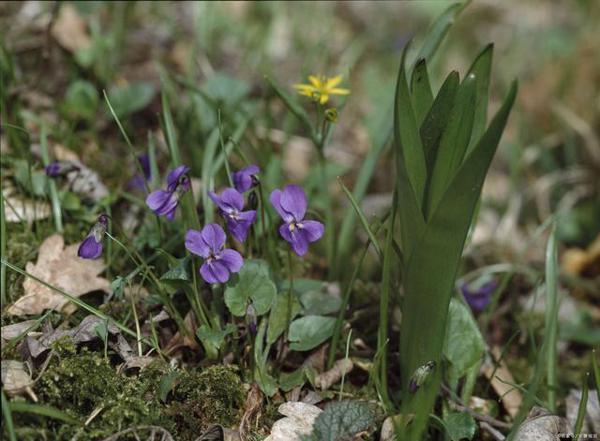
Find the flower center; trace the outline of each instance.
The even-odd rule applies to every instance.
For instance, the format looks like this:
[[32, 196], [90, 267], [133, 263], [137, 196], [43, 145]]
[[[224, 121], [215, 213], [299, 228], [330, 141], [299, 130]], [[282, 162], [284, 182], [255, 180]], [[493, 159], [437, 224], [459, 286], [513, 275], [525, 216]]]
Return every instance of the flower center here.
[[301, 229], [303, 228], [303, 224], [298, 222], [291, 222], [289, 225], [289, 230], [292, 234], [296, 229]]

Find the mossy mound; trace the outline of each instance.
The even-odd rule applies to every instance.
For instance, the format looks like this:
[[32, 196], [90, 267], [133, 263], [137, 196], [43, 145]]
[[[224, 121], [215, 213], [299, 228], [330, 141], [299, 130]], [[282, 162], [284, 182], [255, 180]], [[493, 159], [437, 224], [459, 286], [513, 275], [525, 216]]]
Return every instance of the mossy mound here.
[[[26, 413], [17, 413], [13, 415], [18, 438], [26, 441], [43, 439], [84, 441], [103, 439], [123, 430], [141, 426], [160, 426], [167, 430], [178, 440], [194, 440], [210, 425], [217, 423], [227, 427], [235, 426], [239, 421], [245, 396], [244, 387], [239, 376], [233, 368], [218, 365], [199, 370], [181, 371], [176, 385], [169, 395], [166, 403], [160, 400], [160, 382], [169, 372], [169, 366], [158, 359], [137, 375], [129, 376], [117, 373], [114, 366], [100, 354], [83, 347], [79, 352], [68, 338], [55, 342], [53, 359], [35, 387], [40, 405], [57, 409], [75, 419], [80, 424], [69, 424], [59, 420]], [[136, 439], [132, 433], [129, 438], [125, 436], [119, 440]]]
[[173, 394], [173, 398], [166, 411], [167, 415], [172, 418], [177, 428], [176, 438], [183, 440], [195, 439], [201, 431], [205, 430], [209, 425], [218, 423], [226, 427], [230, 427], [238, 423], [245, 396], [243, 385], [237, 373], [230, 367], [215, 365], [199, 371], [184, 372]]

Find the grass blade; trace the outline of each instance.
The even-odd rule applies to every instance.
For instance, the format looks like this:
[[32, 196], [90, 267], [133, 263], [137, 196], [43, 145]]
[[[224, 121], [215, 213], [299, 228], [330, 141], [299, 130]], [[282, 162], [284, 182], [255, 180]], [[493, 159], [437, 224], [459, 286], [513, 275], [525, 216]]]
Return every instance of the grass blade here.
[[1, 392], [1, 404], [3, 419], [6, 425], [6, 430], [8, 434], [10, 441], [15, 441], [17, 440], [14, 428], [11, 409], [8, 401], [3, 390]]
[[[7, 257], [7, 234], [6, 227], [5, 204], [3, 193], [3, 189], [2, 180], [0, 180], [0, 258], [4, 261]], [[6, 267], [3, 262], [0, 266], [0, 300], [2, 305], [5, 305], [7, 301], [6, 290]]]
[[369, 239], [380, 258], [382, 257], [381, 248], [376, 237], [374, 233], [371, 229], [367, 220], [364, 214], [360, 208], [357, 202], [351, 193], [343, 183], [339, 176], [337, 179], [343, 191], [348, 198], [358, 217], [369, 238]]
[[548, 407], [551, 412], [556, 412], [556, 398], [557, 376], [556, 370], [557, 356], [557, 332], [558, 308], [557, 289], [558, 273], [557, 250], [555, 225], [552, 229], [548, 242], [546, 252], [546, 312], [545, 321], [546, 359], [546, 375], [548, 391]]
[[79, 425], [82, 423], [68, 414], [50, 406], [46, 406], [21, 402], [13, 402], [9, 403], [10, 411], [20, 413], [30, 413], [51, 418], [75, 425]]
[[575, 439], [579, 439], [583, 425], [587, 412], [587, 405], [589, 392], [588, 387], [588, 381], [589, 373], [586, 373], [583, 381], [582, 388], [582, 392], [581, 399], [579, 403], [577, 416], [574, 429]]
[[[57, 232], [62, 233], [63, 231], [62, 215], [60, 201], [55, 181], [49, 177], [46, 177], [46, 179], [50, 195], [55, 228]], [[47, 141], [46, 125], [42, 123], [40, 133], [40, 147], [44, 166], [48, 166], [50, 163], [50, 158]]]

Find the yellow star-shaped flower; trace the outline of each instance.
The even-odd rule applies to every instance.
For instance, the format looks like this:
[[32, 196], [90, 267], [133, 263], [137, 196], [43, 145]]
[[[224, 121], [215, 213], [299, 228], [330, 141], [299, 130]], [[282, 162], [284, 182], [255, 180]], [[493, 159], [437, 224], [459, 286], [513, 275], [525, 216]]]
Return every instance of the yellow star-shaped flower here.
[[351, 90], [337, 87], [341, 82], [343, 77], [340, 75], [330, 78], [323, 76], [318, 76], [310, 75], [308, 78], [310, 84], [295, 84], [293, 87], [297, 90], [299, 94], [309, 97], [323, 105], [328, 101], [330, 95], [349, 95]]

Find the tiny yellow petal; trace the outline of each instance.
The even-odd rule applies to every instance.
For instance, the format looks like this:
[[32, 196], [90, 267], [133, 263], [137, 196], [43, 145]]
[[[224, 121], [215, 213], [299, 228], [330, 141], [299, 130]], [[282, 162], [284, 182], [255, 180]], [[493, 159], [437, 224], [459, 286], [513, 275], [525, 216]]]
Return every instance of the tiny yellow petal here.
[[325, 87], [326, 88], [328, 89], [333, 88], [341, 83], [342, 79], [343, 79], [342, 75], [340, 75], [327, 79], [327, 81]]
[[319, 101], [322, 105], [326, 103], [327, 103], [328, 99], [329, 99], [329, 95], [327, 94], [322, 94]]
[[342, 95], [346, 95], [350, 94], [350, 90], [341, 88], [332, 88], [334, 89], [330, 89], [327, 91], [329, 94]]
[[311, 74], [308, 78], [310, 82], [313, 86], [317, 88], [321, 88], [323, 85], [319, 77], [312, 75]]

